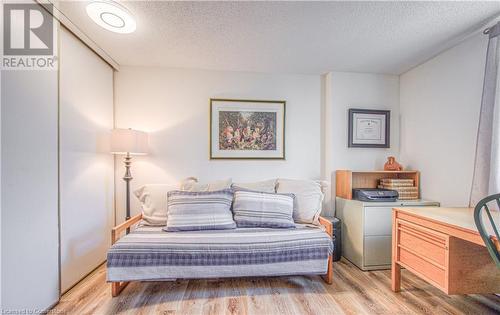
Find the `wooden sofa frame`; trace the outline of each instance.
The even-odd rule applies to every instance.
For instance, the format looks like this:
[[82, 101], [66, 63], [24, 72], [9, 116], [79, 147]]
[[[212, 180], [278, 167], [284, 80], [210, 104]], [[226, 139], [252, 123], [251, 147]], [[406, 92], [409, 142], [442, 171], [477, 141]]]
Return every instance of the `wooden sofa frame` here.
[[[142, 214], [139, 214], [113, 228], [111, 232], [111, 236], [112, 244], [116, 243], [120, 237], [121, 233], [140, 221], [142, 218]], [[331, 253], [328, 258], [328, 265], [327, 274], [320, 276], [328, 285], [332, 284], [333, 280], [333, 258]], [[123, 289], [127, 286], [129, 282], [111, 282], [111, 286], [112, 296], [115, 297], [119, 295]], [[332, 239], [333, 236], [333, 226], [331, 222], [323, 217], [319, 217], [319, 223], [324, 226], [327, 233]]]

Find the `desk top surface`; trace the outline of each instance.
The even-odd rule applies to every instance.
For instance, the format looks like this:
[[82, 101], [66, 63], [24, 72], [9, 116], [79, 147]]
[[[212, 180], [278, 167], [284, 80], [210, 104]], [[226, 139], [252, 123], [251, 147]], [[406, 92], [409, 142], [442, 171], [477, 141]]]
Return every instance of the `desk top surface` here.
[[[477, 233], [478, 231], [474, 221], [474, 208], [458, 208], [436, 207], [409, 207], [407, 208], [395, 208], [400, 211], [418, 216], [438, 222], [459, 227]], [[483, 221], [490, 235], [493, 236], [494, 232], [489, 223], [489, 221], [485, 213], [483, 213]], [[492, 217], [497, 227], [500, 226], [500, 211], [492, 211]]]

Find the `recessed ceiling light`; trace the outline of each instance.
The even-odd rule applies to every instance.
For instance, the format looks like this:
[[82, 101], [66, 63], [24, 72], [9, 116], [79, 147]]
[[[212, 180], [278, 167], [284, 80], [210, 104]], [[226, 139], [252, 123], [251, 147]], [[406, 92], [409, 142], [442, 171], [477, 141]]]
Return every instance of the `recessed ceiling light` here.
[[94, 1], [87, 5], [86, 10], [90, 18], [98, 25], [110, 31], [118, 33], [131, 33], [135, 31], [136, 27], [136, 23], [130, 12], [123, 6], [113, 1]]

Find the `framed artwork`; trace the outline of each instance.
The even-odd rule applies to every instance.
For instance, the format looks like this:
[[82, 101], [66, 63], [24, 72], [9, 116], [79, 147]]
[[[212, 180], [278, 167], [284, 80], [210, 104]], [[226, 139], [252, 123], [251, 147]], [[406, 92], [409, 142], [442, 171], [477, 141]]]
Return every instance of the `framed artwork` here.
[[390, 148], [390, 110], [349, 109], [348, 115], [349, 119], [348, 126], [348, 147], [377, 148]]
[[227, 99], [210, 99], [210, 159], [285, 159], [285, 115], [286, 101], [247, 100]]

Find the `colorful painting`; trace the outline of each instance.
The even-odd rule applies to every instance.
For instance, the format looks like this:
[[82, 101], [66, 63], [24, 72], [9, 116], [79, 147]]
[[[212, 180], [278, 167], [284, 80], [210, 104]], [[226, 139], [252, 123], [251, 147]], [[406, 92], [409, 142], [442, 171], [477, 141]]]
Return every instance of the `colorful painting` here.
[[219, 111], [219, 130], [222, 130], [219, 136], [219, 150], [276, 150], [276, 112], [259, 112], [237, 111]]
[[211, 131], [210, 158], [214, 159], [225, 158], [229, 159], [236, 158], [247, 159], [256, 158], [277, 158], [284, 159], [284, 125], [285, 101], [262, 101], [240, 100], [229, 100], [211, 99]]

